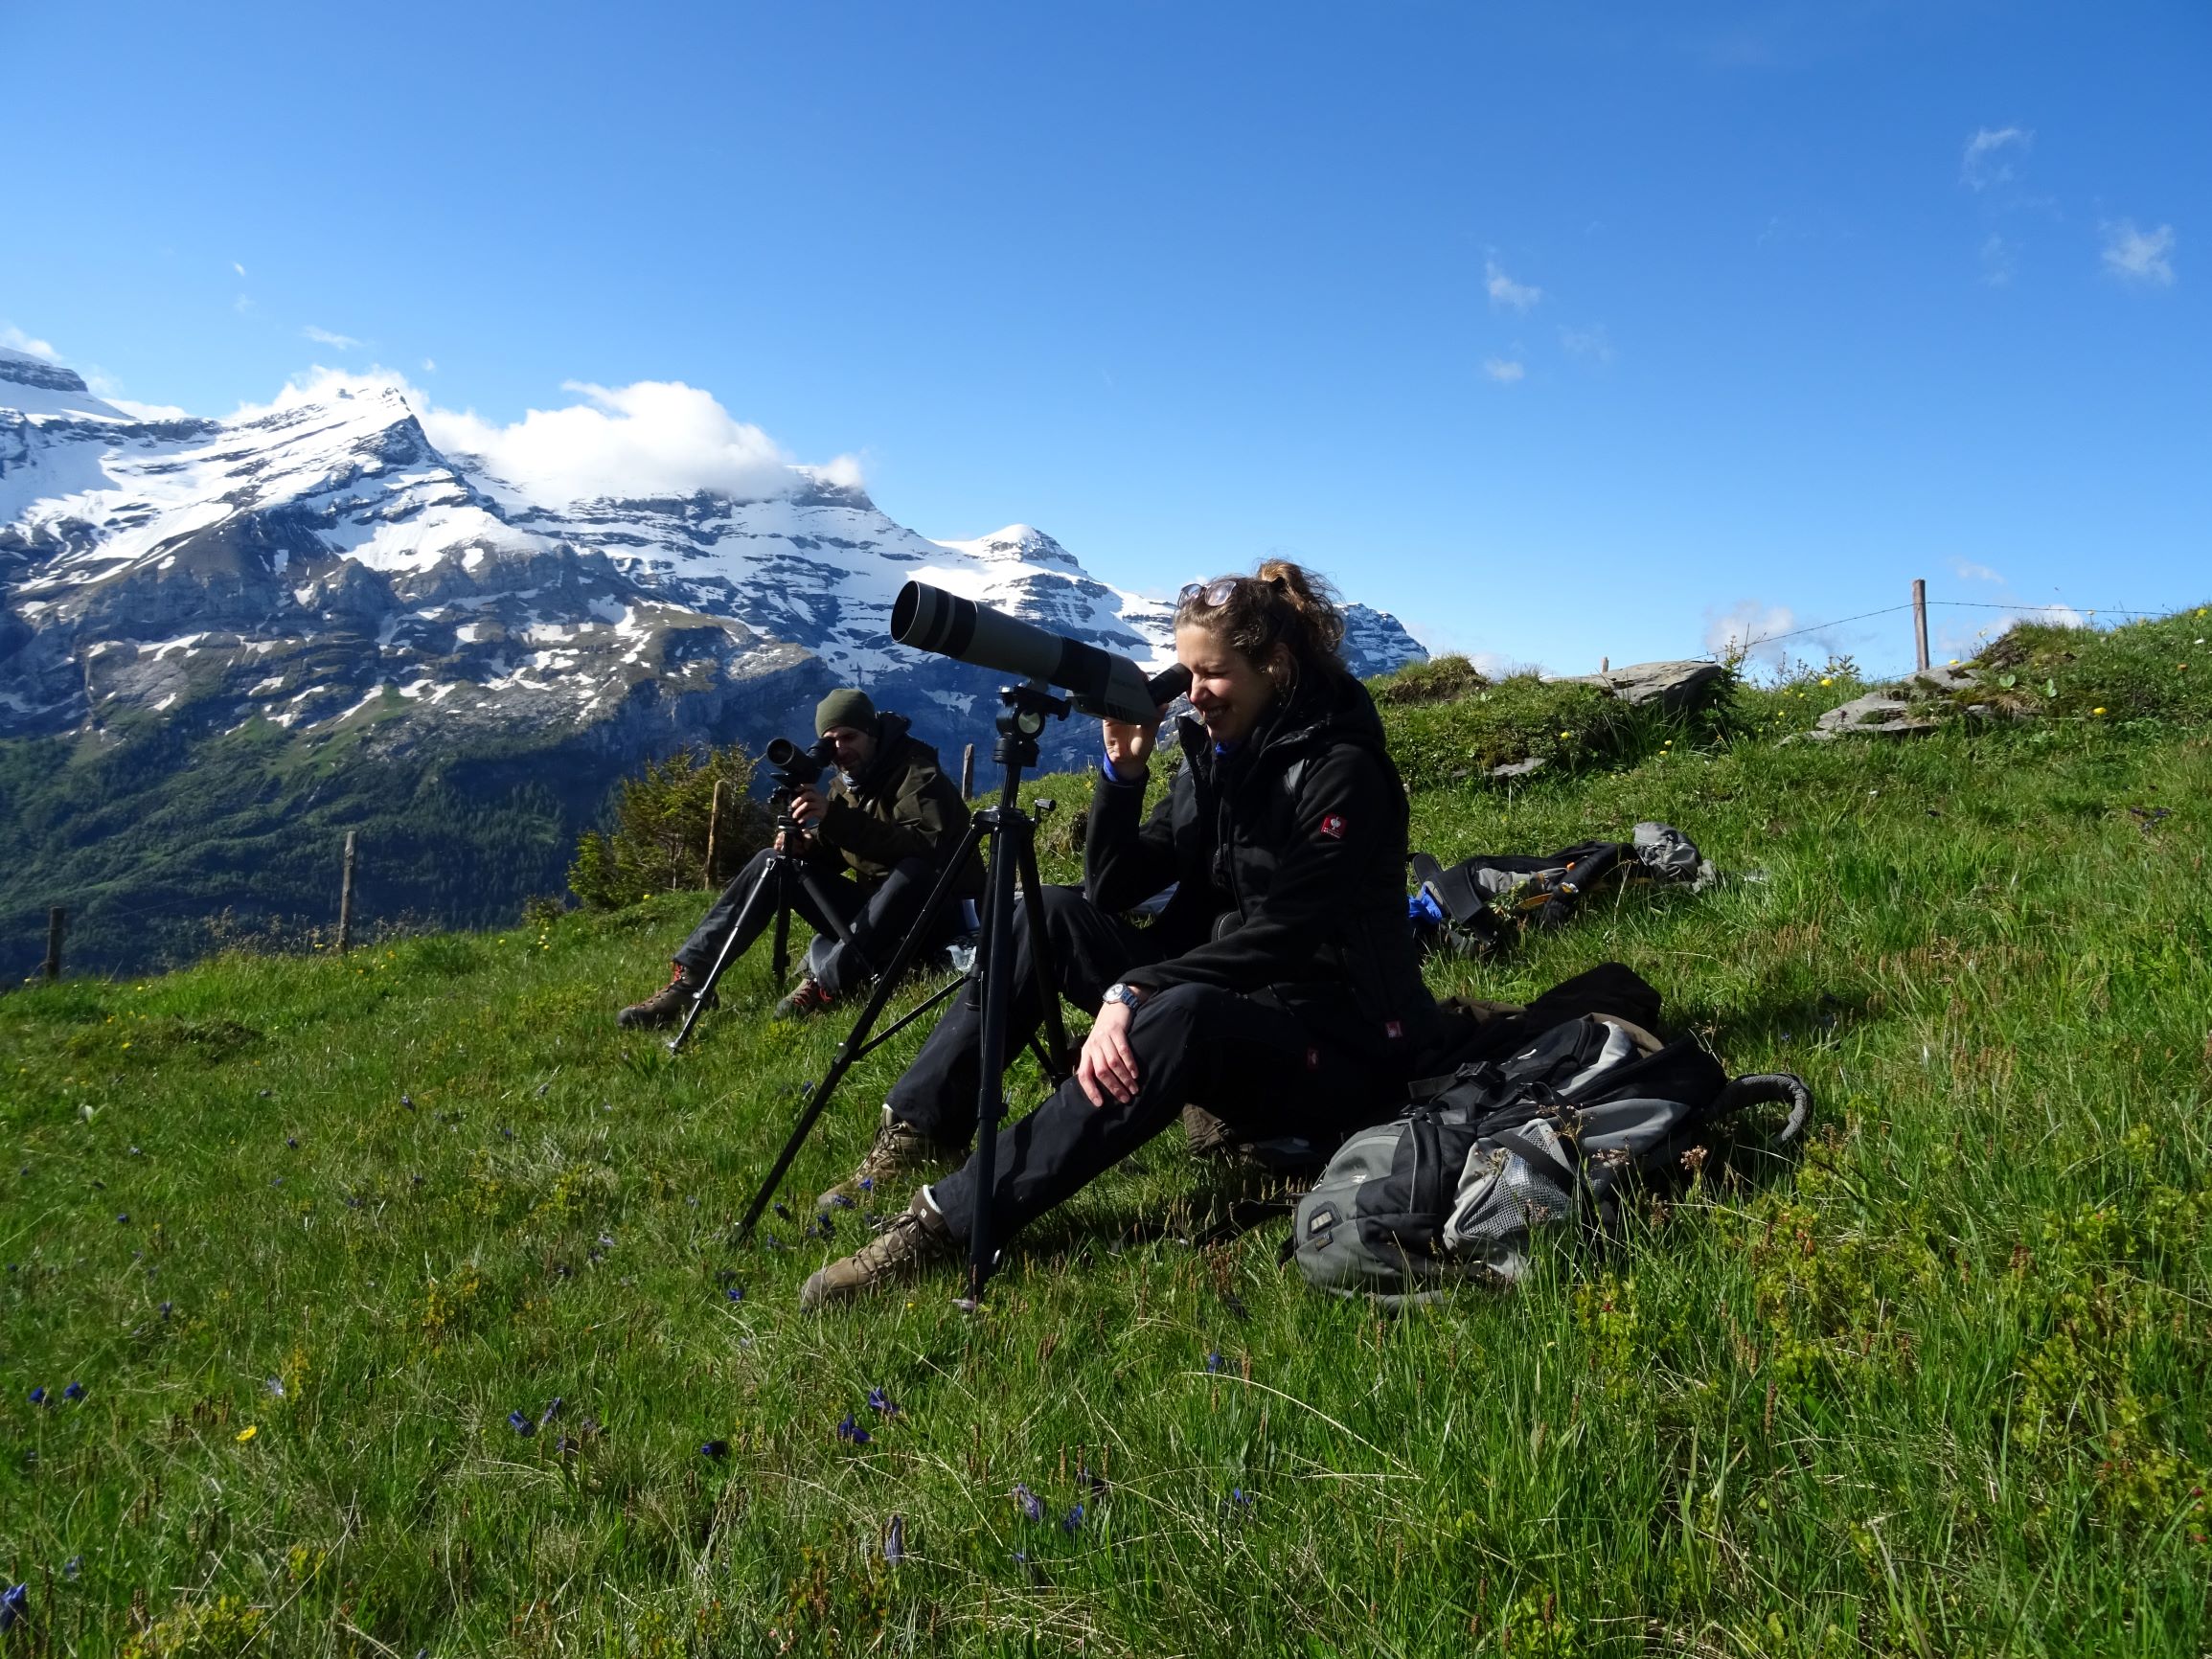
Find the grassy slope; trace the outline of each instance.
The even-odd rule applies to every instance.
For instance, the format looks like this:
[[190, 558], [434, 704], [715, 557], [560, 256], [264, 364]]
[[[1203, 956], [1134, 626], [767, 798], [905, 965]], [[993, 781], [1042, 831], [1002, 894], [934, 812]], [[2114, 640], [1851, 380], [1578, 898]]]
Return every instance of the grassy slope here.
[[[1746, 693], [1722, 737], [1637, 729], [1584, 752], [1584, 771], [1507, 796], [1439, 783], [1416, 794], [1418, 838], [1442, 854], [1553, 846], [1654, 815], [1682, 825], [1727, 869], [1767, 874], [1699, 898], [1631, 898], [1498, 965], [1440, 971], [1439, 987], [1513, 997], [1609, 956], [1637, 966], [1738, 1069], [1796, 1068], [1819, 1091], [1821, 1138], [1803, 1163], [1758, 1186], [1720, 1180], [1652, 1216], [1637, 1247], [1603, 1268], [1555, 1261], [1523, 1289], [1390, 1318], [1310, 1294], [1274, 1264], [1278, 1229], [1200, 1254], [1138, 1227], [1192, 1187], [1177, 1133], [1027, 1236], [981, 1318], [956, 1312], [942, 1284], [812, 1321], [792, 1307], [800, 1277], [853, 1236], [740, 1249], [728, 1229], [838, 1032], [771, 1027], [759, 958], [683, 1059], [609, 1025], [695, 917], [696, 895], [529, 933], [421, 939], [348, 961], [235, 957], [143, 984], [71, 983], [1, 1000], [0, 1563], [54, 1622], [55, 1651], [323, 1653], [898, 1652], [2196, 1653], [2212, 1642], [2204, 1599], [2212, 1199], [2202, 1186], [2212, 1070], [2212, 714], [2178, 662], [2201, 618], [2095, 641], [2032, 636], [2041, 724], [1912, 743], [1773, 746], [1850, 686]], [[810, 1193], [860, 1149], [906, 1042], [864, 1063], [789, 1188]], [[563, 1415], [527, 1439], [507, 1424], [559, 1396]], [[76, 1379], [84, 1400], [38, 1409], [25, 1392]], [[1490, 742], [1494, 705], [1466, 704], [1470, 750]], [[898, 1512], [908, 1559], [887, 1571], [878, 1540]], [[1020, 1482], [1050, 1507], [1032, 1524], [1010, 1492]]]

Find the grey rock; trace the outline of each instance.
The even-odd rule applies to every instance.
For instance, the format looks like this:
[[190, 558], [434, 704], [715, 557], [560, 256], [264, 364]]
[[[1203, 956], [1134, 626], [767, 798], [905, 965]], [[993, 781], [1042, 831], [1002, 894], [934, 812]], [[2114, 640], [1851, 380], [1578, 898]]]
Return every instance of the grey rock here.
[[1907, 691], [1933, 692], [1947, 694], [1974, 688], [1979, 683], [1978, 674], [1965, 666], [1938, 665], [1917, 671], [1906, 683]]
[[1633, 706], [1655, 702], [1665, 712], [1677, 712], [1710, 703], [1733, 678], [1727, 669], [1717, 663], [1698, 661], [1666, 661], [1631, 665], [1594, 675], [1569, 676], [1572, 683], [1593, 684]]
[[1488, 775], [1494, 780], [1510, 780], [1529, 776], [1546, 767], [1545, 758], [1534, 757], [1515, 762], [1498, 765], [1491, 769]]
[[1899, 737], [1924, 734], [1937, 730], [1939, 723], [1907, 700], [1876, 693], [1852, 700], [1821, 715], [1811, 732], [1803, 735], [1813, 740], [1828, 740], [1841, 736], [1861, 735]]

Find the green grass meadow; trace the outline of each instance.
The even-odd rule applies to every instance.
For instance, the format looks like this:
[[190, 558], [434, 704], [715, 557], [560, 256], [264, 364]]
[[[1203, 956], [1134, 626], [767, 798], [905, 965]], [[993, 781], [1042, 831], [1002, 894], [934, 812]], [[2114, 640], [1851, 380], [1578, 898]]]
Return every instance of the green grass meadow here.
[[[703, 893], [505, 932], [400, 939], [343, 957], [229, 955], [160, 978], [21, 988], [0, 1010], [0, 1571], [28, 1600], [0, 1654], [2170, 1655], [2211, 1649], [2212, 1194], [2205, 1188], [2212, 1048], [2212, 670], [2194, 613], [2100, 635], [2027, 629], [2005, 642], [2003, 696], [2037, 718], [1958, 723], [1919, 741], [1775, 742], [1860, 688], [1842, 670], [1742, 690], [1722, 717], [1575, 724], [1588, 699], [1515, 680], [1390, 709], [1415, 787], [1416, 843], [1447, 859], [1678, 824], [1735, 879], [1709, 893], [1630, 891], [1498, 963], [1437, 965], [1437, 989], [1516, 1001], [1601, 960], [1630, 963], [1736, 1071], [1799, 1071], [1819, 1103], [1802, 1157], [1717, 1157], [1603, 1261], [1554, 1250], [1523, 1286], [1392, 1314], [1313, 1294], [1276, 1261], [1282, 1223], [1199, 1250], [1174, 1225], [1204, 1178], [1174, 1130], [1020, 1239], [980, 1314], [958, 1310], [950, 1279], [810, 1318], [795, 1308], [800, 1281], [863, 1237], [854, 1216], [812, 1233], [810, 1195], [852, 1165], [916, 1032], [860, 1064], [796, 1168], [769, 1238], [740, 1245], [733, 1225], [844, 1025], [774, 1026], [764, 947], [739, 967], [688, 1052], [613, 1027], [613, 1010], [656, 986]], [[1544, 737], [1559, 764], [1512, 792], [1452, 776], [1505, 750], [1504, 720]], [[1064, 878], [1083, 784], [1060, 778], [1046, 845]]]

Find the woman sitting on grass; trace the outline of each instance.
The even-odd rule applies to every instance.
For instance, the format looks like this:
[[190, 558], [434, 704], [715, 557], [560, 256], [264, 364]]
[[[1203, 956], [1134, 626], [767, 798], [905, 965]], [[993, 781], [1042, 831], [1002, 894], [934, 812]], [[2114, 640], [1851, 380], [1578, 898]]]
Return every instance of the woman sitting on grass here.
[[[1327, 1147], [1395, 1109], [1435, 1013], [1405, 919], [1408, 805], [1373, 703], [1340, 658], [1343, 622], [1324, 584], [1295, 564], [1268, 561], [1256, 574], [1185, 587], [1175, 609], [1175, 656], [1192, 673], [1192, 717], [1178, 723], [1185, 761], [1166, 799], [1140, 822], [1155, 727], [1105, 722], [1105, 765], [1089, 814], [1083, 888], [1046, 888], [1045, 913], [1062, 994], [1097, 1014], [1074, 1075], [1035, 1112], [999, 1133], [992, 1193], [978, 1193], [972, 1162], [920, 1192], [881, 1236], [807, 1281], [801, 1305], [816, 1307], [960, 1259], [977, 1202], [992, 1204], [993, 1238], [1003, 1239], [1135, 1150], [1195, 1103], [1252, 1141], [1304, 1135]], [[981, 1016], [955, 1000], [892, 1094], [876, 1146], [845, 1192], [959, 1156], [975, 1131]], [[1026, 1041], [1041, 1020], [1024, 926], [1017, 925], [1010, 1053]], [[1122, 914], [1173, 885], [1175, 892], [1153, 925], [1137, 929]]]

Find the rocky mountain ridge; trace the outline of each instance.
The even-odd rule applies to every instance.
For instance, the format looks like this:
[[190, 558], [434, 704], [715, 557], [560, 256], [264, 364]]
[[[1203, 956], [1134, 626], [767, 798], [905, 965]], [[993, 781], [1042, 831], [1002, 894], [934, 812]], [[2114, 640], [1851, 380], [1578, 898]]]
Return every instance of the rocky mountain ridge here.
[[[396, 383], [335, 377], [227, 420], [140, 420], [91, 396], [71, 371], [13, 352], [0, 356], [0, 737], [95, 732], [152, 716], [219, 732], [258, 719], [315, 739], [364, 726], [378, 752], [407, 753], [492, 728], [593, 733], [618, 750], [690, 734], [726, 739], [787, 729], [827, 685], [858, 682], [947, 739], [1001, 676], [895, 648], [886, 636], [890, 602], [907, 579], [933, 582], [1074, 637], [1157, 666], [1172, 654], [1168, 606], [1097, 581], [1052, 537], [1021, 524], [971, 541], [933, 542], [892, 521], [855, 486], [793, 466], [779, 491], [745, 500], [716, 492], [553, 503], [500, 477], [479, 458], [442, 453]], [[1424, 654], [1394, 619], [1355, 605], [1349, 643], [1360, 672], [1382, 672]]]

